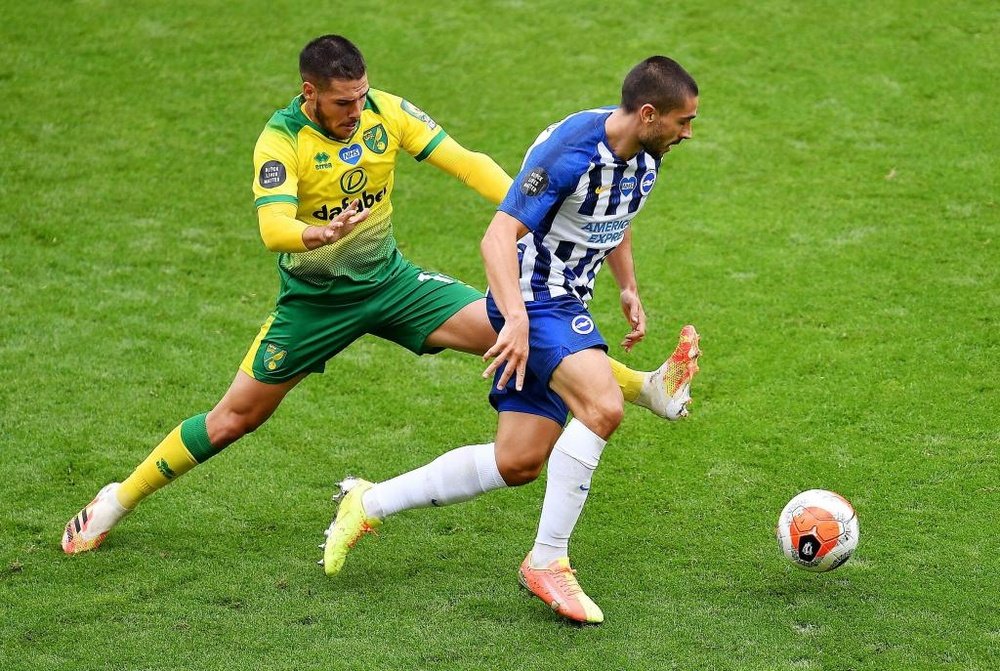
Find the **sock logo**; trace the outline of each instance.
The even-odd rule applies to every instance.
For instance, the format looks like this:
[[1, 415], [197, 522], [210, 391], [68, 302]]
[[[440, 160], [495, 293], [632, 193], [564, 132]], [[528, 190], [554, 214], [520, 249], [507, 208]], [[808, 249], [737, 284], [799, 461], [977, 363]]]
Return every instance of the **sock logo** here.
[[585, 492], [589, 491], [590, 487], [582, 484], [579, 486], [579, 490]]
[[168, 479], [172, 479], [176, 477], [176, 473], [169, 467], [169, 465], [165, 459], [161, 458], [156, 463], [157, 469]]

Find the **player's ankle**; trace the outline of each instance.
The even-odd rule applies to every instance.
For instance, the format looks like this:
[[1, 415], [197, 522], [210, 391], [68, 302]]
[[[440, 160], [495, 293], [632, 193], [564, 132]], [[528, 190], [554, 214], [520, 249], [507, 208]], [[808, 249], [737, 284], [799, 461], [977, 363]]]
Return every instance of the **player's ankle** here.
[[531, 552], [529, 564], [531, 568], [539, 569], [548, 567], [552, 562], [564, 557], [568, 557], [568, 547], [561, 547], [553, 546], [536, 542]]
[[382, 520], [385, 516], [384, 512], [373, 489], [370, 489], [363, 494], [361, 501], [362, 509], [366, 517]]

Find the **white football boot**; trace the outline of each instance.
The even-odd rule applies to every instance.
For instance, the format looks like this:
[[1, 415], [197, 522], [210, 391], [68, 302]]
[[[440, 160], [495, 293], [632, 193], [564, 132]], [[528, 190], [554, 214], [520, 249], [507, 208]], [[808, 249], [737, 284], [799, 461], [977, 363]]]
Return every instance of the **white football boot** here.
[[681, 330], [678, 344], [671, 356], [655, 371], [648, 374], [634, 403], [648, 409], [655, 414], [668, 420], [673, 421], [688, 416], [688, 406], [691, 402], [690, 383], [699, 369], [697, 361], [701, 353], [699, 346], [700, 337], [693, 325], [685, 325]]
[[63, 551], [68, 554], [76, 554], [96, 549], [103, 541], [113, 526], [130, 512], [119, 503], [116, 494], [121, 483], [111, 483], [101, 489], [95, 498], [67, 523], [61, 542]]

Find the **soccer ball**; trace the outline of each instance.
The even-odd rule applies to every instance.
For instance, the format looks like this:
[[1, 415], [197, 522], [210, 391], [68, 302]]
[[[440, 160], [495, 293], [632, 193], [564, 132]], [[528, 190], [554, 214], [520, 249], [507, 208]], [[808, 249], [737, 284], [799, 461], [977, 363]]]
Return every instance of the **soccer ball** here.
[[859, 526], [857, 517], [852, 505], [843, 496], [827, 490], [813, 489], [801, 493], [792, 498], [781, 512], [776, 530], [778, 542], [785, 556], [796, 566], [809, 571], [820, 572], [833, 570], [845, 563], [853, 553], [859, 541]]

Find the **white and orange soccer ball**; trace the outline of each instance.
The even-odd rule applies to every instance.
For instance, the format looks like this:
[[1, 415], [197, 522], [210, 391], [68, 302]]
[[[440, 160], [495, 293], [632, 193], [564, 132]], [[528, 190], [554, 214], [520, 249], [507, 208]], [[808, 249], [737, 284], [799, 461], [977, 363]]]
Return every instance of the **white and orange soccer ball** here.
[[820, 572], [833, 570], [845, 563], [856, 549], [859, 539], [859, 527], [857, 515], [851, 503], [838, 494], [827, 490], [813, 489], [801, 493], [792, 498], [781, 512], [776, 530], [778, 542], [784, 555], [796, 566], [809, 571]]

